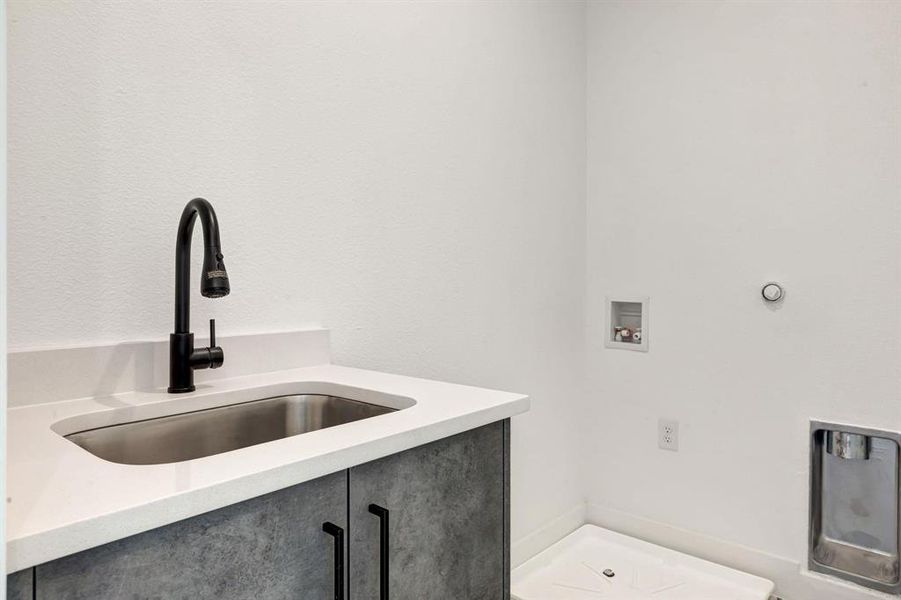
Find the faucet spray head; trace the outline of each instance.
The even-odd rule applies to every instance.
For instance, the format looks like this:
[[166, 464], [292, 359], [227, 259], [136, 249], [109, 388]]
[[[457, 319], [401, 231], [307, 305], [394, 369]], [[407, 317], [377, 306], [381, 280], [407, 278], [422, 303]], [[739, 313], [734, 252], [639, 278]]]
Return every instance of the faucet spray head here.
[[223, 260], [223, 255], [218, 247], [205, 247], [203, 266], [201, 277], [201, 293], [204, 297], [213, 298], [219, 298], [229, 295], [230, 289], [228, 275]]

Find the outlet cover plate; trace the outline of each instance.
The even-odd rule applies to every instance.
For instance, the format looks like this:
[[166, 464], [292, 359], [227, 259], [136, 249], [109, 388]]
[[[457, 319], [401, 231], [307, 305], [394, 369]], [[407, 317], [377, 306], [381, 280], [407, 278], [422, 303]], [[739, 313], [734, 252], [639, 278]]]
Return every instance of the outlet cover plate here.
[[658, 420], [658, 446], [660, 449], [677, 452], [679, 448], [679, 422], [675, 420], [662, 418]]

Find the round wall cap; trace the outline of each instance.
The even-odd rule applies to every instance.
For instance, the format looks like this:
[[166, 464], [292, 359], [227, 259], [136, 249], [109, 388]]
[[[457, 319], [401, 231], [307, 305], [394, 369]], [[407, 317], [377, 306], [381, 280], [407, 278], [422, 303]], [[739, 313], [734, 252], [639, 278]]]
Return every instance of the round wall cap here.
[[784, 297], [784, 290], [782, 286], [775, 282], [768, 282], [763, 287], [761, 291], [762, 297], [768, 302], [776, 302], [780, 300]]

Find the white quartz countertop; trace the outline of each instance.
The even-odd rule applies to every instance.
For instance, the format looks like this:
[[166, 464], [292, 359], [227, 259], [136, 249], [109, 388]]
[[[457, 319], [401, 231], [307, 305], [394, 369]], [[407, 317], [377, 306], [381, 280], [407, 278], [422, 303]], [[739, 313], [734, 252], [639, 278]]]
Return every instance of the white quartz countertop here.
[[[522, 395], [330, 365], [324, 365], [216, 380], [202, 384], [191, 394], [170, 395], [164, 391], [132, 392], [10, 408], [8, 413], [7, 534], [7, 569], [10, 573], [299, 483], [528, 411], [529, 399]], [[272, 396], [298, 393], [326, 393], [403, 409], [396, 412], [199, 459], [160, 465], [123, 465], [97, 458], [62, 435], [93, 427], [191, 411]]]

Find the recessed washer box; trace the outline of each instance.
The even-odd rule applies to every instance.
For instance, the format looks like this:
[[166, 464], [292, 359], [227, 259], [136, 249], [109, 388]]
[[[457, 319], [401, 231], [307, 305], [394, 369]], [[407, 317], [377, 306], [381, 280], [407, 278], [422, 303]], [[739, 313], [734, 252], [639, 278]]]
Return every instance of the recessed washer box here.
[[614, 296], [606, 298], [606, 322], [605, 345], [608, 348], [647, 352], [649, 335], [649, 297]]

